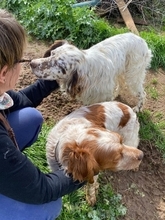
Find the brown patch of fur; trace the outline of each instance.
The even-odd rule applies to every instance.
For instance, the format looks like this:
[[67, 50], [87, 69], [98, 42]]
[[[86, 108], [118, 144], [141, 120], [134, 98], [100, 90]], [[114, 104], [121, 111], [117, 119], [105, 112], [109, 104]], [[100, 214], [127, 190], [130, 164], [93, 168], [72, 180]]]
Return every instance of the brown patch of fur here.
[[101, 127], [104, 128], [105, 128], [105, 124], [104, 126], [105, 120], [105, 115], [104, 106], [98, 104], [92, 105], [87, 108], [91, 111], [89, 112], [87, 112], [84, 117], [88, 120], [93, 124], [101, 128]]
[[[122, 157], [122, 146], [118, 148], [119, 149], [113, 147], [113, 143], [112, 146], [109, 147], [108, 150], [106, 150], [100, 149], [95, 152], [95, 157], [99, 165], [100, 169], [101, 170], [107, 170], [116, 171], [116, 168], [119, 161]], [[111, 145], [111, 143], [108, 144]]]
[[123, 127], [126, 126], [126, 125], [128, 122], [130, 118], [131, 117], [127, 106], [122, 104], [123, 103], [119, 103], [117, 104], [120, 109], [122, 110], [123, 114], [123, 115], [120, 121], [119, 126]]
[[[94, 129], [91, 129], [87, 132], [89, 135], [93, 135], [94, 137], [98, 138], [99, 136], [98, 132], [93, 128]], [[100, 130], [101, 130], [101, 129], [100, 128]]]
[[[79, 180], [80, 182], [84, 181], [88, 181], [89, 183], [93, 183], [94, 181], [93, 176], [94, 178], [94, 175], [98, 174], [99, 170], [99, 166], [95, 159], [93, 155], [93, 151], [91, 151], [91, 144], [95, 146], [96, 144], [96, 142], [94, 141], [95, 143], [87, 142], [89, 141], [85, 141], [78, 146], [76, 142], [72, 143], [67, 143], [65, 144], [62, 156], [62, 159], [63, 163], [67, 164], [67, 169], [68, 167], [67, 173], [72, 174], [74, 180]], [[89, 147], [90, 145], [90, 149]]]

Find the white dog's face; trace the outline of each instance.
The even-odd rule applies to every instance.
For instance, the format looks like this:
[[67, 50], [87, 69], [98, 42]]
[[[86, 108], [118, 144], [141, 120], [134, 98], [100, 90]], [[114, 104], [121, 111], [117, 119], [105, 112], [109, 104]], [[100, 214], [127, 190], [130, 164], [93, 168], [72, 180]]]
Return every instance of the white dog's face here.
[[48, 80], [61, 80], [68, 79], [76, 69], [77, 65], [84, 59], [83, 53], [77, 48], [74, 46], [67, 43], [66, 43], [61, 46], [60, 46], [55, 49], [50, 51], [50, 56], [42, 58], [37, 59], [33, 59], [30, 64], [32, 71], [37, 77], [42, 78]]

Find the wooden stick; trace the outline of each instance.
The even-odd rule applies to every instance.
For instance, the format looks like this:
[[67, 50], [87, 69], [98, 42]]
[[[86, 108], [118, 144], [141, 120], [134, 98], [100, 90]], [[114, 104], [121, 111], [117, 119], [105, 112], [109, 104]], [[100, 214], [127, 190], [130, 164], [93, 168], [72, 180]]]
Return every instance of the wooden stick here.
[[139, 33], [136, 27], [132, 17], [128, 9], [126, 4], [125, 4], [124, 0], [116, 0], [116, 3], [118, 7], [124, 21], [128, 29], [132, 31], [131, 32], [135, 33], [135, 34], [139, 35]]

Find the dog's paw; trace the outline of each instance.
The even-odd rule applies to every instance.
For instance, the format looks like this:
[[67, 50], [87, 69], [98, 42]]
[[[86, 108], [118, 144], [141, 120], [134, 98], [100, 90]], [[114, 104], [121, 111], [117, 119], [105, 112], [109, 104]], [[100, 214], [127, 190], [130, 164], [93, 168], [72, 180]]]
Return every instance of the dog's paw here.
[[134, 106], [136, 107], [133, 107], [133, 111], [136, 113], [138, 113], [142, 111], [143, 110], [138, 107], [139, 106]]
[[94, 206], [96, 203], [96, 196], [94, 195], [91, 196], [91, 195], [86, 194], [86, 199], [87, 203], [91, 206]]

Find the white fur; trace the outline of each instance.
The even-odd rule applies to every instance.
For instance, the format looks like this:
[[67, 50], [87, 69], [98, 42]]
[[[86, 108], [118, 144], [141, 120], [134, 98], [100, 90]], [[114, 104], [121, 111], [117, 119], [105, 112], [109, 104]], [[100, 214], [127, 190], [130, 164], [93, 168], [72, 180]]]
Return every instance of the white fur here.
[[[86, 50], [81, 50], [65, 41], [64, 41], [50, 52], [50, 56], [32, 60], [31, 65], [32, 70], [35, 75], [41, 78], [56, 80], [60, 84], [61, 88], [74, 98], [82, 101], [86, 105], [104, 101], [114, 100], [115, 96], [119, 93], [124, 84], [126, 85], [131, 95], [138, 98], [138, 102], [135, 108], [137, 112], [141, 110], [144, 103], [145, 95], [143, 84], [145, 79], [146, 70], [150, 65], [152, 54], [151, 56], [151, 51], [144, 39], [132, 33], [124, 33], [126, 34], [121, 34], [108, 38]], [[116, 93], [116, 89], [120, 90]]]

